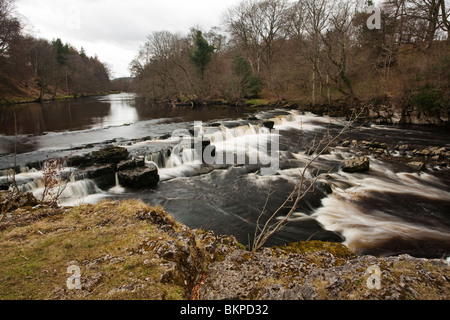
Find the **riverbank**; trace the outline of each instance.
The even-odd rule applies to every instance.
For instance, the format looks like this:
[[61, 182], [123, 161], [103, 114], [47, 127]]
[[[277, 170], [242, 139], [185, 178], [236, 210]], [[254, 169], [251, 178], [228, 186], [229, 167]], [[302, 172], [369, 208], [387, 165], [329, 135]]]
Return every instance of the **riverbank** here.
[[[386, 100], [382, 102], [373, 100], [365, 101], [356, 99], [352, 101], [340, 100], [333, 101], [328, 104], [312, 104], [297, 100], [274, 99], [268, 98], [249, 99], [236, 102], [231, 102], [224, 99], [212, 99], [201, 101], [194, 98], [185, 98], [174, 100], [157, 100], [156, 103], [166, 103], [168, 107], [186, 108], [195, 108], [207, 106], [215, 106], [220, 105], [224, 106], [244, 108], [253, 111], [263, 109], [294, 109], [306, 112], [312, 112], [319, 115], [327, 115], [331, 117], [351, 117], [358, 113], [360, 118], [368, 122], [384, 125], [410, 125], [433, 126], [445, 127], [449, 126], [450, 112], [450, 108], [442, 108], [434, 110], [426, 110], [407, 104], [401, 104]], [[110, 91], [89, 94], [71, 95], [59, 94], [61, 95], [45, 95], [41, 102], [36, 96], [22, 97], [0, 98], [0, 106], [66, 100], [70, 100], [88, 97], [102, 96], [119, 93], [119, 91]]]
[[[450, 299], [449, 264], [444, 260], [417, 259], [407, 255], [382, 258], [370, 256], [358, 256], [342, 244], [312, 241], [264, 249], [256, 253], [249, 252], [231, 236], [218, 235], [206, 230], [193, 230], [176, 221], [161, 207], [152, 207], [135, 200], [117, 202], [105, 201], [95, 205], [84, 205], [65, 208], [51, 207], [38, 201], [29, 195], [13, 197], [8, 193], [0, 193], [2, 214], [0, 222], [0, 266], [2, 270], [0, 282], [0, 299], [63, 300], [129, 299], [178, 300], [198, 299], [307, 300], [387, 299], [402, 300]], [[79, 267], [80, 287], [71, 290], [68, 271], [69, 266]]]
[[74, 95], [55, 95], [57, 96], [49, 95], [45, 95], [41, 101], [37, 96], [31, 97], [15, 97], [6, 99], [4, 98], [0, 99], [0, 107], [3, 106], [17, 105], [33, 103], [41, 103], [45, 102], [58, 101], [71, 100], [90, 97], [103, 96], [120, 93], [120, 91], [110, 91], [106, 92], [102, 92], [86, 94]]
[[330, 104], [306, 104], [299, 102], [277, 101], [264, 104], [267, 106], [277, 108], [290, 108], [308, 112], [312, 112], [319, 115], [327, 115], [331, 117], [354, 117], [357, 113], [361, 120], [371, 123], [382, 125], [409, 125], [432, 126], [437, 126], [444, 127], [449, 126], [450, 112], [450, 108], [444, 108], [433, 110], [424, 110], [411, 105], [403, 105], [392, 102], [388, 102], [382, 103], [370, 101], [359, 101], [351, 103], [344, 101], [335, 101]]
[[294, 109], [306, 112], [312, 112], [319, 115], [327, 115], [331, 117], [351, 117], [357, 114], [363, 119], [368, 122], [385, 125], [412, 125], [435, 126], [448, 126], [450, 117], [450, 108], [430, 109], [424, 109], [408, 104], [397, 103], [389, 100], [381, 101], [368, 100], [366, 101], [356, 99], [351, 101], [341, 100], [336, 100], [329, 103], [317, 103], [319, 104], [306, 103], [300, 100], [270, 99], [263, 98], [242, 100], [237, 102], [231, 102], [224, 99], [215, 99], [203, 101], [185, 98], [186, 99], [168, 100], [164, 101], [170, 106], [175, 107], [188, 107], [193, 108], [211, 105], [226, 105], [232, 107], [239, 107], [251, 110], [266, 109]]

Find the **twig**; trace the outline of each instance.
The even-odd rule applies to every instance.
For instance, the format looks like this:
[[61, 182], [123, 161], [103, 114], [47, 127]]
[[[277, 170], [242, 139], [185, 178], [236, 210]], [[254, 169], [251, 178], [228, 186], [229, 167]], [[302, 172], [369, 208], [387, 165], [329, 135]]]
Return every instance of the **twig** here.
[[[261, 228], [259, 223], [261, 218], [265, 214], [265, 210], [267, 203], [258, 218], [255, 232], [255, 236], [252, 248], [252, 251], [255, 252], [261, 248], [267, 241], [271, 237], [289, 223], [291, 217], [294, 213], [302, 199], [314, 188], [315, 184], [320, 176], [316, 176], [311, 183], [304, 191], [306, 180], [306, 174], [308, 170], [327, 149], [346, 132], [350, 129], [350, 128], [363, 112], [362, 109], [358, 115], [353, 114], [349, 121], [335, 137], [331, 137], [329, 127], [325, 135], [316, 146], [316, 148], [312, 154], [315, 154], [306, 165], [301, 172], [300, 182], [295, 186], [293, 190], [281, 206], [271, 215], [262, 228]], [[281, 211], [282, 209], [287, 208], [287, 204], [293, 201], [295, 196], [295, 200], [287, 215], [279, 221], [273, 224], [271, 224]], [[320, 146], [326, 142], [324, 147]]]

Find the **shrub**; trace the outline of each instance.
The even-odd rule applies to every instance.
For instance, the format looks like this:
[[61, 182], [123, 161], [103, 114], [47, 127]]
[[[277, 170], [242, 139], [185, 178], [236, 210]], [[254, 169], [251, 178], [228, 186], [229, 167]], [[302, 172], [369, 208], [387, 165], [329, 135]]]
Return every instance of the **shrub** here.
[[412, 104], [422, 111], [432, 111], [439, 110], [443, 105], [443, 95], [442, 91], [427, 83], [426, 85], [418, 89], [412, 96]]

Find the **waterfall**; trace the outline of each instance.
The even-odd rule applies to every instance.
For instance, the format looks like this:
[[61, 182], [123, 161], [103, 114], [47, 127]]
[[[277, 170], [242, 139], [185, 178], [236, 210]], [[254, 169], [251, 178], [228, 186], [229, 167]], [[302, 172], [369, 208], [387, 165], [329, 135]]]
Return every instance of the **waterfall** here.
[[[207, 151], [216, 151], [218, 155], [213, 166], [205, 164], [201, 156], [196, 154], [193, 142], [189, 143], [181, 143], [177, 146], [148, 154], [144, 157], [147, 164], [154, 164], [158, 167], [161, 181], [169, 180], [175, 178], [186, 177], [208, 173], [217, 168], [226, 168], [233, 164], [242, 165], [246, 164], [255, 165], [259, 163], [263, 163], [267, 164], [268, 160], [267, 153], [267, 147], [260, 148], [264, 143], [266, 146], [271, 133], [270, 129], [266, 128], [262, 124], [240, 123], [226, 123], [226, 122], [217, 127], [206, 127], [202, 136], [204, 141], [210, 141], [210, 144], [216, 148]], [[202, 150], [203, 152], [208, 146], [203, 145]], [[215, 155], [211, 153], [211, 159]]]
[[0, 170], [0, 178], [5, 177], [12, 177], [14, 174], [15, 173], [13, 169], [3, 169], [5, 170]]
[[304, 115], [301, 114], [297, 111], [293, 111], [286, 115], [280, 115], [274, 118], [275, 128], [281, 130], [287, 130], [292, 129], [310, 132], [317, 131], [325, 128], [330, 123], [334, 121], [330, 119], [325, 117], [320, 117], [311, 113], [308, 113]]
[[69, 172], [70, 182], [75, 182], [84, 180], [89, 179], [89, 173], [85, 172], [70, 172], [70, 169]]
[[151, 163], [155, 164], [158, 168], [162, 168], [166, 167], [167, 160], [170, 158], [172, 150], [170, 147], [169, 149], [165, 149], [157, 152], [148, 154], [145, 158], [145, 162], [147, 163]]
[[[89, 173], [79, 172], [72, 168], [64, 168], [60, 175], [63, 179], [59, 187], [63, 190], [59, 198], [61, 205], [71, 205], [80, 203], [87, 199], [101, 195], [102, 191], [97, 186], [93, 180], [89, 179]], [[44, 175], [42, 171], [23, 167], [15, 177], [20, 192], [31, 192], [38, 199], [42, 199], [45, 187]], [[0, 181], [8, 178], [6, 175], [6, 169], [4, 172], [5, 176], [0, 176]]]
[[38, 189], [42, 188], [43, 190], [44, 186], [44, 180], [42, 179], [37, 179], [24, 184], [23, 184], [18, 187], [20, 192], [33, 192]]
[[109, 189], [109, 192], [113, 194], [123, 194], [125, 191], [125, 189], [120, 185], [118, 173], [117, 171], [115, 174], [115, 186]]

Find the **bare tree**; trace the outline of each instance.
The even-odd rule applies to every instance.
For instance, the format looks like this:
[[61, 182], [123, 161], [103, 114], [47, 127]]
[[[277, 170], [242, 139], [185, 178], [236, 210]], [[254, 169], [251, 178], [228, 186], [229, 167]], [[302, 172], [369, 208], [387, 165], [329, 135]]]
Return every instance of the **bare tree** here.
[[320, 61], [321, 49], [323, 33], [329, 28], [330, 16], [333, 10], [335, 4], [334, 0], [330, 1], [324, 0], [305, 0], [306, 20], [305, 29], [308, 35], [308, 39], [311, 44], [309, 54], [309, 59], [311, 63], [312, 75], [312, 103], [315, 104], [316, 100], [316, 84], [318, 78], [321, 84], [323, 83], [323, 78], [320, 69]]
[[450, 5], [448, 5], [448, 1], [442, 0], [440, 1], [441, 15], [442, 19], [441, 24], [440, 26], [443, 31], [447, 32], [447, 42], [450, 43], [450, 23], [449, 19], [450, 13]]
[[290, 6], [286, 0], [267, 0], [259, 3], [259, 13], [261, 22], [259, 32], [262, 40], [263, 60], [264, 63], [267, 68], [268, 80], [268, 85], [269, 89], [272, 89], [273, 63], [274, 58], [277, 52], [281, 50], [288, 35], [287, 31], [289, 27], [288, 15]]
[[188, 40], [177, 34], [172, 33], [168, 31], [159, 31], [151, 34], [147, 37], [147, 41], [141, 49], [138, 56], [131, 62], [130, 67], [133, 75], [142, 81], [143, 88], [146, 92], [154, 97], [179, 97], [184, 93], [190, 92], [193, 88], [193, 85], [188, 64], [189, 55], [188, 48]]
[[435, 38], [436, 32], [439, 28], [438, 29], [439, 23], [439, 16], [441, 8], [441, 3], [445, 0], [422, 0], [425, 4], [426, 19], [427, 19], [428, 24], [425, 35], [426, 49], [429, 49], [432, 45]]
[[15, 37], [19, 35], [21, 28], [20, 23], [18, 19], [12, 16], [13, 6], [13, 0], [0, 0], [0, 56], [5, 54], [8, 50], [10, 46], [11, 42]]
[[252, 71], [260, 76], [262, 71], [261, 66], [263, 63], [267, 69], [267, 78], [269, 90], [272, 87], [273, 61], [276, 54], [282, 47], [288, 34], [289, 21], [288, 16], [290, 5], [287, 0], [271, 0], [255, 1], [247, 0], [242, 2], [237, 6], [230, 9], [225, 13], [224, 22], [226, 28], [235, 44], [240, 50], [246, 54], [252, 67]]
[[415, 43], [425, 43], [425, 50], [430, 49], [437, 35], [439, 30], [449, 33], [448, 10], [448, 0], [389, 0], [384, 2], [384, 7], [389, 10], [393, 16], [393, 21], [399, 22], [395, 26], [395, 32], [397, 39], [400, 43], [406, 40]]
[[262, 22], [256, 18], [257, 7], [257, 2], [250, 0], [244, 0], [237, 6], [231, 8], [226, 11], [223, 18], [225, 27], [227, 31], [231, 36], [231, 40], [235, 47], [245, 53], [251, 65], [253, 73], [260, 75], [261, 71], [262, 49], [260, 45], [261, 43], [260, 35], [258, 30], [262, 28], [258, 25]]
[[40, 88], [40, 95], [37, 101], [42, 101], [45, 93], [49, 90], [49, 86], [51, 85], [55, 86], [57, 78], [58, 72], [59, 67], [56, 58], [56, 51], [54, 47], [44, 39], [40, 39], [35, 41], [33, 46], [30, 50], [30, 55], [31, 61], [34, 67], [35, 73], [35, 78], [37, 79], [37, 83]]
[[336, 0], [329, 16], [330, 22], [329, 30], [325, 34], [320, 33], [321, 38], [326, 47], [327, 57], [333, 69], [326, 64], [327, 74], [337, 85], [338, 90], [346, 96], [354, 96], [354, 92], [351, 80], [348, 74], [347, 65], [348, 59], [347, 55], [351, 44], [352, 29], [354, 25], [353, 20], [360, 9], [358, 5], [359, 1]]

